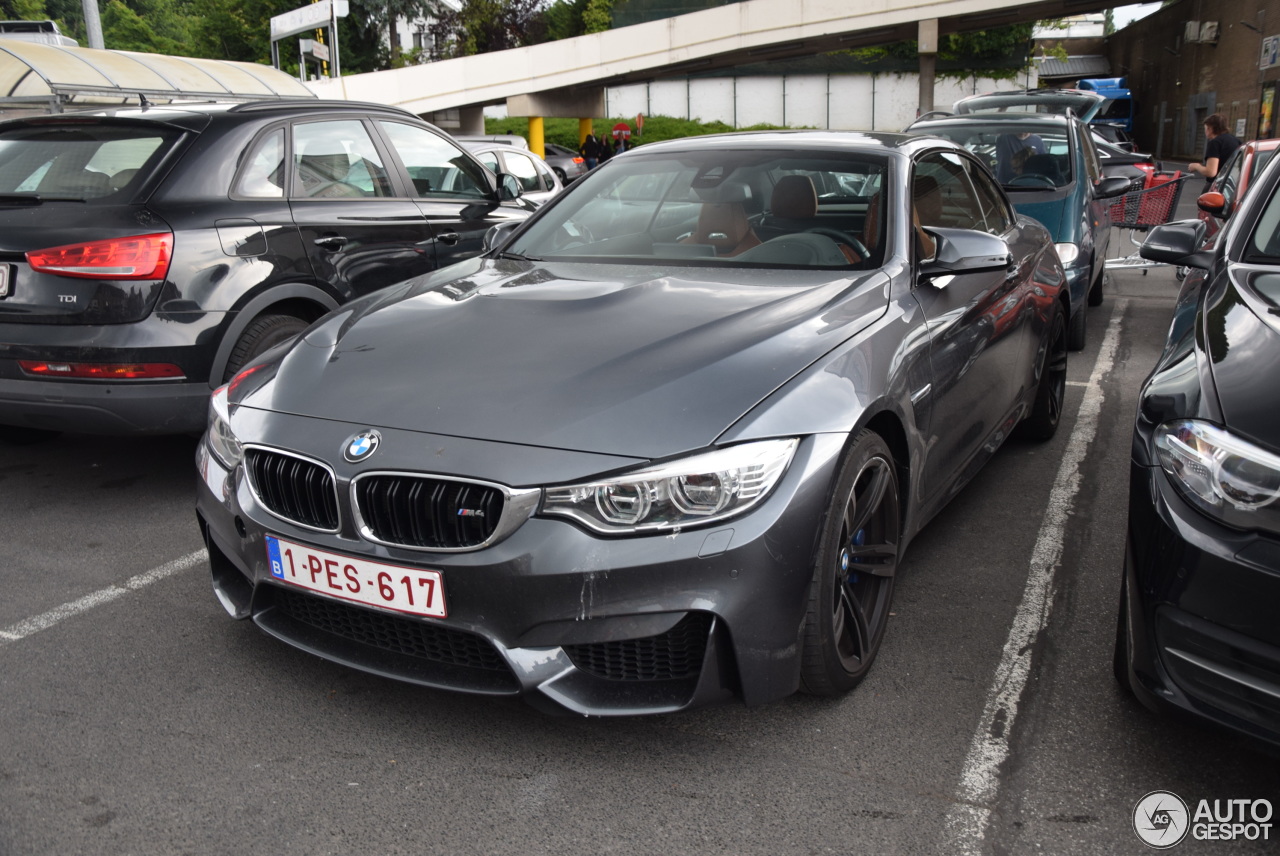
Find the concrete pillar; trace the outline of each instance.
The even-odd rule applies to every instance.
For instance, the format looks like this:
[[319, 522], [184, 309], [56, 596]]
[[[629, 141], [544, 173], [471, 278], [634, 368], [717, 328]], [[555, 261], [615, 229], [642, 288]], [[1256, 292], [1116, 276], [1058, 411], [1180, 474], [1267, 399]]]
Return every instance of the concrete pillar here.
[[544, 120], [542, 116], [532, 116], [528, 118], [528, 141], [530, 150], [539, 156], [545, 158], [545, 143]]
[[579, 141], [580, 145], [586, 140], [587, 136], [592, 134], [593, 130], [593, 118], [579, 118]]
[[917, 114], [919, 116], [934, 110], [934, 98], [935, 78], [938, 44], [938, 19], [930, 19], [918, 21], [919, 85], [919, 100]]

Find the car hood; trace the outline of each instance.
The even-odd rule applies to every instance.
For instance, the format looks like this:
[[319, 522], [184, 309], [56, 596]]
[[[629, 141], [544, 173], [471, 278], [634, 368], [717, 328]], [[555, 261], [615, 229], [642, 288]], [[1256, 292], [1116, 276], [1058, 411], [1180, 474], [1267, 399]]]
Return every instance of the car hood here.
[[1230, 431], [1272, 450], [1280, 451], [1280, 427], [1275, 418], [1276, 400], [1272, 379], [1280, 375], [1280, 318], [1270, 313], [1270, 301], [1280, 297], [1280, 275], [1269, 269], [1232, 264], [1220, 297], [1207, 306], [1203, 323], [1202, 346], [1207, 354], [1224, 423]]
[[1075, 241], [1074, 237], [1065, 233], [1063, 228], [1072, 222], [1065, 216], [1071, 197], [1061, 191], [1045, 192], [1015, 191], [1009, 195], [1016, 210], [1020, 213], [1037, 220], [1050, 232], [1053, 242]]
[[852, 275], [821, 272], [547, 263], [504, 260], [472, 260], [352, 303], [321, 320], [234, 398], [240, 405], [325, 419], [509, 443], [652, 458], [703, 448], [779, 386], [887, 311], [889, 277], [879, 271]]

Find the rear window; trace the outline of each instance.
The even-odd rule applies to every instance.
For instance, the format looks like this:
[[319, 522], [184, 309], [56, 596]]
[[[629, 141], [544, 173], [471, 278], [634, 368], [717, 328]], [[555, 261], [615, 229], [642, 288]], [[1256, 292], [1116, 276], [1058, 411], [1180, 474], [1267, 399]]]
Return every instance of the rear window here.
[[109, 197], [130, 190], [142, 180], [149, 168], [177, 138], [179, 132], [147, 127], [71, 124], [64, 126], [43, 126], [16, 128], [0, 134], [0, 194], [31, 194], [41, 198], [92, 201]]

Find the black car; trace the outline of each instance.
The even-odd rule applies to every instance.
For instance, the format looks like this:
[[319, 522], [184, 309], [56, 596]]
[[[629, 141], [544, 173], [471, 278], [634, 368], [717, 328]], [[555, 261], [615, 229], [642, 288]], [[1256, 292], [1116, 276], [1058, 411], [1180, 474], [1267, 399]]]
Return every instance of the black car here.
[[1115, 655], [1116, 678], [1151, 708], [1180, 710], [1280, 746], [1280, 418], [1276, 379], [1280, 374], [1280, 162], [1271, 163], [1210, 247], [1204, 248], [1204, 223], [1192, 219], [1153, 228], [1140, 252], [1147, 259], [1200, 269], [1205, 275], [1188, 277], [1178, 300], [1169, 336], [1157, 365], [1142, 387], [1133, 439], [1127, 547]]
[[0, 438], [25, 441], [56, 431], [123, 434], [199, 432], [204, 429], [209, 393], [249, 360], [350, 299], [480, 253], [483, 234], [493, 225], [527, 217], [513, 180], [503, 184], [446, 135], [409, 113], [377, 105], [301, 100], [186, 105], [32, 117], [0, 123]]
[[1156, 171], [1162, 171], [1163, 165], [1155, 160], [1151, 154], [1127, 150], [1102, 138], [1097, 132], [1097, 126], [1090, 126], [1096, 148], [1104, 175], [1110, 177], [1117, 176], [1126, 178], [1130, 183], [1129, 192], [1141, 191], [1149, 186]]
[[1047, 230], [1014, 209], [979, 159], [944, 139], [801, 131], [700, 137], [647, 145], [598, 167], [523, 224], [495, 231], [493, 252], [345, 305], [214, 392], [210, 428], [198, 452], [198, 510], [218, 599], [229, 613], [302, 650], [364, 670], [429, 686], [492, 695], [521, 695], [544, 707], [596, 716], [671, 711], [734, 696], [758, 705], [803, 689], [826, 696], [848, 691], [866, 675], [885, 635], [898, 560], [914, 535], [1017, 430], [1047, 440], [1059, 425], [1066, 376], [1067, 279]]

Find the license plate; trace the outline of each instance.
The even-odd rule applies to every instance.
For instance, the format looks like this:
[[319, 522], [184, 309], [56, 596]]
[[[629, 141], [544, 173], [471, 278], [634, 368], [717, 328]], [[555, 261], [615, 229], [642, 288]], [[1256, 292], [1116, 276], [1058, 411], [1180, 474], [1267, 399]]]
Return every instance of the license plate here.
[[11, 279], [10, 275], [11, 269], [11, 265], [0, 265], [0, 299], [8, 297], [11, 292]]
[[292, 585], [341, 599], [409, 614], [439, 618], [447, 618], [442, 575], [439, 571], [390, 565], [331, 553], [267, 535], [266, 542], [271, 572], [276, 579]]

